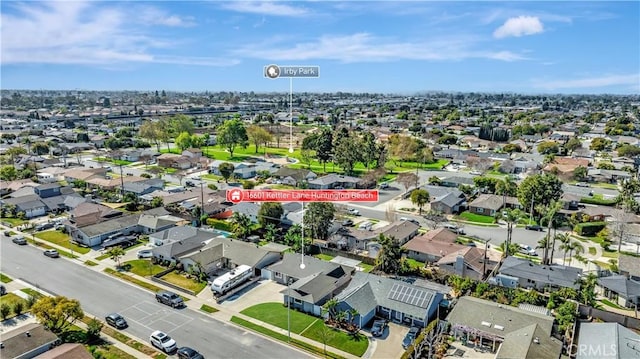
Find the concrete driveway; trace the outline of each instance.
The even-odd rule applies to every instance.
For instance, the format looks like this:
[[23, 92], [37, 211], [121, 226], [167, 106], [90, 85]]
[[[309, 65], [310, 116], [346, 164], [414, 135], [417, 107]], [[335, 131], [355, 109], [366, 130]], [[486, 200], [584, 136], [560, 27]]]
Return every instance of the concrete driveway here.
[[373, 359], [379, 358], [380, 359], [385, 359], [400, 358], [404, 350], [402, 347], [402, 342], [409, 328], [392, 322], [390, 322], [383, 336], [379, 337], [371, 337], [371, 342], [375, 344], [376, 348], [371, 357]]
[[[257, 285], [252, 285], [231, 296], [220, 304], [222, 306], [238, 312], [254, 305], [262, 303], [270, 302], [283, 303], [283, 296], [280, 292], [281, 290], [286, 289], [286, 287], [273, 281], [267, 280], [262, 280], [257, 282]], [[209, 290], [206, 295], [213, 297]]]

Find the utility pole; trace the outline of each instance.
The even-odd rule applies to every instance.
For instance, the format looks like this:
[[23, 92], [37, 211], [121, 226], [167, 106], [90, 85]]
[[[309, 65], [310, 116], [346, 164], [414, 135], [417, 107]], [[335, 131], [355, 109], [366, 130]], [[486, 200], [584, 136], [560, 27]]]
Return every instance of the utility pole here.
[[123, 174], [122, 165], [121, 163], [119, 167], [120, 169], [121, 187], [121, 195], [124, 199], [124, 183]]
[[486, 279], [486, 273], [487, 259], [488, 243], [492, 240], [490, 239], [485, 241], [485, 248], [483, 264], [483, 271], [482, 276], [483, 280]]
[[[201, 187], [201, 211], [200, 215], [201, 219], [205, 214], [204, 207], [204, 191], [203, 193], [204, 182], [201, 181], [200, 185]], [[198, 224], [199, 222], [201, 227], [202, 225], [202, 223], [200, 223], [200, 218], [198, 218]]]

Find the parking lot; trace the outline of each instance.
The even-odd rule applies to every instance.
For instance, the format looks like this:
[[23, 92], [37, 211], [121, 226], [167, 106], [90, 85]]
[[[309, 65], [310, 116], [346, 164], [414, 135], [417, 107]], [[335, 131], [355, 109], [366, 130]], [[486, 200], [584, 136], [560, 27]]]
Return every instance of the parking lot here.
[[119, 312], [128, 322], [131, 325], [136, 325], [144, 327], [148, 329], [150, 333], [156, 330], [160, 330], [169, 334], [177, 330], [193, 320], [180, 313], [180, 311], [169, 307], [164, 308], [155, 302], [145, 301], [124, 309]]

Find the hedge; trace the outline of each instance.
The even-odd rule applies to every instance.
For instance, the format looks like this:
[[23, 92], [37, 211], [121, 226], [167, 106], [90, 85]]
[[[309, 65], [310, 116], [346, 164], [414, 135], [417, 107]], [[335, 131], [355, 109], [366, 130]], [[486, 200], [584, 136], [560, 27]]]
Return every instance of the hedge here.
[[605, 222], [586, 222], [584, 223], [580, 223], [574, 226], [574, 230], [578, 235], [585, 236], [594, 236], [603, 229], [605, 228], [606, 224]]
[[585, 197], [580, 199], [581, 203], [597, 205], [611, 206], [615, 206], [618, 202], [618, 198], [611, 199], [607, 199], [596, 197]]

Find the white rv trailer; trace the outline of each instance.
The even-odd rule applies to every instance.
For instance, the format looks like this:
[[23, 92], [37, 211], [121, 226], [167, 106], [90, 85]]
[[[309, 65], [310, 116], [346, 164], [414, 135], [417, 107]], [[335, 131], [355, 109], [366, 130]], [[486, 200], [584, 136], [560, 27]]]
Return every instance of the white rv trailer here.
[[252, 275], [252, 268], [247, 265], [240, 265], [232, 270], [217, 278], [213, 282], [210, 289], [215, 293], [213, 294], [221, 295], [247, 281]]

